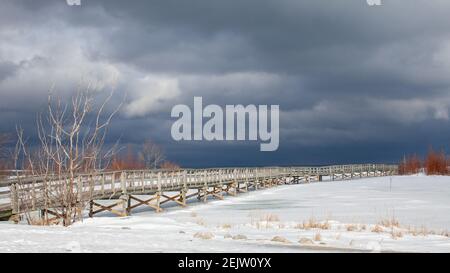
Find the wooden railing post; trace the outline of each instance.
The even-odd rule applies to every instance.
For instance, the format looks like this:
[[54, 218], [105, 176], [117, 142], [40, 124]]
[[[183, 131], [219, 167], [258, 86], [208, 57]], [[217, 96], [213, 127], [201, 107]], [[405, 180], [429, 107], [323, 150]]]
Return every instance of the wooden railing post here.
[[125, 171], [122, 171], [121, 174], [120, 179], [122, 194], [126, 194], [127, 192], [126, 178], [126, 174]]
[[18, 198], [17, 184], [11, 184], [10, 189], [10, 197], [12, 212], [13, 214], [17, 214], [20, 213], [19, 196]]
[[161, 173], [159, 170], [158, 175], [158, 180], [157, 182], [158, 192], [161, 192], [162, 188]]

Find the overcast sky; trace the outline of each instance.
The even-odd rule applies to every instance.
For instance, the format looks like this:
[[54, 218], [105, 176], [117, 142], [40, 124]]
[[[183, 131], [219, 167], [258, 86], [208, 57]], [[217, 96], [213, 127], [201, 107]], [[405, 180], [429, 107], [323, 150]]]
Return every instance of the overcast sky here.
[[[116, 88], [116, 102], [127, 92], [128, 98], [112, 128], [110, 139], [121, 138], [122, 143], [140, 143], [148, 137], [162, 145], [170, 159], [184, 166], [223, 166], [321, 164], [355, 162], [395, 162], [408, 152], [424, 152], [431, 146], [448, 149], [450, 142], [450, 0], [384, 0], [381, 7], [369, 7], [364, 0], [168, 0], [160, 1], [81, 0], [81, 6], [68, 6], [64, 0], [2, 0], [0, 6], [0, 131], [13, 131], [16, 124], [22, 124], [29, 133], [33, 133], [36, 114], [45, 104], [47, 91], [54, 82], [56, 91], [66, 95], [74, 91], [80, 82], [96, 82], [100, 91]], [[260, 152], [257, 142], [174, 142], [170, 135], [170, 110], [178, 103], [193, 105], [193, 96], [203, 96], [204, 104], [280, 104], [280, 146], [277, 152]]]

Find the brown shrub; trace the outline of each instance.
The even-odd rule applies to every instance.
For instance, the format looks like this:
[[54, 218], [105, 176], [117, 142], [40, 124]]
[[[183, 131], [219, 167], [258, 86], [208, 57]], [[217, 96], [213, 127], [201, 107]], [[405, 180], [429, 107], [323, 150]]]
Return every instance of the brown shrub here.
[[425, 161], [425, 170], [427, 175], [445, 175], [449, 173], [448, 168], [449, 162], [444, 151], [438, 152], [440, 153], [436, 152], [431, 148], [430, 148]]
[[143, 169], [145, 168], [145, 164], [142, 159], [138, 156], [138, 153], [136, 153], [131, 145], [128, 145], [126, 153], [115, 155], [111, 163], [111, 169], [114, 170], [136, 170]]
[[161, 169], [173, 170], [177, 170], [181, 168], [178, 164], [168, 161], [164, 161], [160, 166]]
[[404, 175], [415, 174], [419, 172], [421, 168], [422, 164], [422, 163], [419, 157], [416, 154], [412, 155], [405, 156], [401, 163], [400, 163], [398, 167], [398, 171], [400, 175]]

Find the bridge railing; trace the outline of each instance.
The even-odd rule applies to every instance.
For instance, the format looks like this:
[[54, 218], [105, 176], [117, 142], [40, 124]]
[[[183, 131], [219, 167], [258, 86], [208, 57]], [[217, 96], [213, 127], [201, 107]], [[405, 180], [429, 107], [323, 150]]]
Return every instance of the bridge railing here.
[[[78, 174], [72, 182], [73, 192], [82, 200], [112, 198], [128, 193], [144, 193], [154, 191], [168, 191], [179, 188], [181, 186], [188, 188], [196, 188], [204, 186], [211, 186], [229, 183], [235, 181], [261, 180], [273, 178], [279, 178], [298, 175], [331, 175], [336, 173], [379, 172], [387, 172], [396, 173], [397, 166], [381, 164], [363, 164], [359, 165], [338, 165], [315, 167], [266, 167], [244, 168], [211, 168], [207, 169], [147, 170], [113, 171], [90, 174]], [[14, 211], [33, 210], [51, 201], [60, 199], [60, 195], [65, 191], [69, 181], [69, 177], [53, 176], [42, 177], [32, 176], [28, 177], [24, 175], [16, 178], [11, 178], [0, 183], [0, 209], [11, 206]]]

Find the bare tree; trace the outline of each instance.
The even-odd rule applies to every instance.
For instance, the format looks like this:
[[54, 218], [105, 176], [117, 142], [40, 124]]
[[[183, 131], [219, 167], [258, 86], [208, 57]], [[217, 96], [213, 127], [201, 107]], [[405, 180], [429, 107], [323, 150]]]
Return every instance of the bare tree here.
[[[63, 103], [61, 98], [57, 98], [50, 92], [48, 98], [48, 107], [46, 113], [38, 115], [37, 122], [39, 145], [32, 152], [27, 147], [22, 128], [17, 130], [18, 140], [16, 148], [15, 162], [22, 162], [23, 166], [30, 170], [33, 175], [41, 177], [44, 183], [45, 206], [54, 210], [52, 213], [63, 219], [63, 226], [68, 226], [82, 217], [82, 210], [89, 199], [85, 197], [79, 192], [81, 179], [77, 179], [80, 174], [94, 174], [106, 168], [114, 153], [114, 149], [104, 149], [104, 145], [109, 126], [113, 117], [119, 111], [120, 105], [109, 113], [105, 113], [108, 104], [113, 96], [113, 92], [100, 104], [95, 103], [94, 94], [89, 87], [85, 90], [79, 91], [71, 98], [70, 103]], [[23, 160], [19, 160], [21, 153]]]
[[147, 168], [156, 168], [164, 161], [165, 157], [164, 153], [160, 146], [156, 144], [150, 140], [146, 140], [142, 146], [141, 156]]

